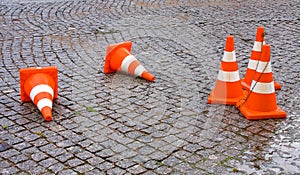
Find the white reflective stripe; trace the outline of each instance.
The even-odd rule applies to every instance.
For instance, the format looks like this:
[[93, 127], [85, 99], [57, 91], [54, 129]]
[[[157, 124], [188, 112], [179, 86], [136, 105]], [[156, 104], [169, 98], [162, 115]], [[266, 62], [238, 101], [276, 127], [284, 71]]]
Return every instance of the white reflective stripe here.
[[258, 62], [259, 61], [255, 60], [249, 59], [248, 67], [249, 69], [256, 70]]
[[40, 93], [42, 92], [46, 92], [50, 94], [51, 94], [51, 95], [53, 99], [54, 93], [54, 92], [52, 88], [48, 85], [44, 84], [39, 84], [41, 85], [38, 85], [33, 88], [32, 89], [30, 93], [30, 97], [33, 102], [35, 97], [35, 96]]
[[262, 73], [271, 73], [272, 72], [271, 63], [272, 62], [265, 62], [259, 61], [258, 64], [256, 71]]
[[253, 51], [256, 51], [261, 52], [262, 46], [265, 42], [259, 42], [255, 41], [253, 47]]
[[218, 76], [218, 80], [224, 81], [227, 82], [235, 82], [240, 80], [238, 69], [237, 71], [233, 71], [229, 72], [227, 71], [219, 70]]
[[230, 52], [224, 51], [223, 57], [222, 61], [227, 62], [236, 62], [236, 58], [235, 51]]
[[38, 109], [41, 111], [43, 107], [46, 107], [47, 106], [51, 108], [52, 110], [52, 101], [51, 100], [47, 98], [42, 98], [44, 99], [39, 100], [37, 104]]
[[252, 80], [250, 91], [251, 89], [254, 92], [262, 94], [268, 94], [275, 93], [274, 81], [267, 83], [257, 82], [254, 80]]
[[128, 68], [131, 63], [136, 60], [137, 60], [133, 55], [130, 55], [126, 56], [122, 62], [121, 66], [121, 70], [125, 72], [128, 72]]
[[146, 70], [142, 65], [138, 65], [140, 66], [137, 66], [134, 72], [134, 75], [139, 76], [141, 76], [144, 71], [146, 71]]

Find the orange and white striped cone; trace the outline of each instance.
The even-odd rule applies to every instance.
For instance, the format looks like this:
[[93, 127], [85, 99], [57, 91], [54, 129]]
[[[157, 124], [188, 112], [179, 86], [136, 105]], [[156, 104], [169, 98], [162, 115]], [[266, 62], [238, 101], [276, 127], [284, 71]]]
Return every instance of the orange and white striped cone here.
[[267, 44], [262, 46], [262, 53], [260, 59], [257, 66], [256, 73], [252, 81], [250, 89], [245, 99], [241, 101], [236, 105], [242, 113], [247, 119], [254, 120], [259, 119], [282, 118], [286, 118], [286, 114], [281, 108], [277, 106], [275, 90], [270, 60], [270, 45]]
[[57, 67], [53, 66], [48, 67], [25, 68], [20, 69], [20, 92], [21, 100], [24, 102], [32, 101], [35, 104], [42, 114], [45, 121], [52, 121], [52, 111], [53, 99], [56, 99], [58, 96], [58, 72]]
[[109, 73], [113, 73], [118, 71], [143, 78], [149, 81], [154, 81], [155, 77], [145, 69], [135, 57], [131, 54], [131, 50], [132, 42], [128, 41], [129, 42], [124, 42], [110, 45], [107, 47], [105, 61], [104, 68], [104, 72], [105, 74]]
[[264, 41], [264, 27], [260, 26], [262, 27], [258, 27], [256, 33], [256, 37], [250, 57], [248, 64], [248, 65], [245, 76], [241, 81], [242, 87], [247, 90], [250, 90], [250, 87], [254, 76], [256, 72], [257, 65], [260, 58], [262, 46], [265, 42]]
[[[254, 76], [256, 72], [257, 65], [260, 58], [262, 46], [265, 44], [264, 37], [264, 28], [265, 27], [261, 26], [257, 28], [256, 34], [256, 38], [251, 53], [246, 72], [245, 77], [241, 79], [241, 83], [243, 88], [249, 91]], [[276, 90], [281, 89], [282, 85], [276, 82], [274, 82], [275, 88]]]
[[235, 105], [238, 100], [242, 97], [244, 93], [242, 89], [240, 78], [239, 76], [238, 65], [236, 58], [234, 46], [234, 37], [232, 36], [227, 36], [226, 40], [226, 44], [223, 57], [221, 62], [221, 66], [219, 71], [217, 80], [215, 86], [215, 87], [210, 94], [209, 98], [208, 99], [208, 103], [218, 104], [222, 104]]

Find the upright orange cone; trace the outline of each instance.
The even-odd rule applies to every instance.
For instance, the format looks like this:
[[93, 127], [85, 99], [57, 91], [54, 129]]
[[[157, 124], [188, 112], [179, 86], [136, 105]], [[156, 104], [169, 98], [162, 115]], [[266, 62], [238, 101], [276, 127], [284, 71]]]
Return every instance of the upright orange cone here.
[[[241, 79], [241, 83], [243, 88], [249, 91], [254, 76], [256, 72], [257, 65], [260, 58], [262, 46], [265, 44], [264, 37], [264, 28], [265, 27], [262, 26], [258, 27], [256, 33], [256, 38], [253, 47], [248, 64], [248, 66], [246, 72], [245, 77]], [[281, 89], [282, 85], [276, 82], [274, 82], [275, 87], [276, 91], [277, 89]]]
[[21, 100], [24, 102], [32, 101], [37, 107], [41, 112], [46, 122], [52, 120], [52, 109], [53, 99], [56, 99], [58, 96], [58, 72], [57, 67], [51, 66], [49, 67], [44, 67], [26, 68], [20, 69], [20, 92]]
[[238, 66], [238, 65], [235, 54], [234, 43], [234, 37], [232, 36], [227, 36], [226, 40], [226, 44], [223, 57], [222, 59], [221, 66], [219, 71], [217, 80], [215, 86], [215, 87], [210, 94], [210, 95], [208, 99], [208, 103], [222, 104], [235, 105], [238, 100], [243, 96], [243, 92], [239, 75]]
[[270, 45], [263, 45], [262, 49], [262, 53], [260, 59], [257, 66], [256, 73], [252, 81], [249, 93], [244, 101], [243, 99], [236, 105], [246, 118], [252, 120], [258, 119], [281, 118], [286, 118], [286, 113], [276, 105], [276, 97], [274, 84], [273, 77], [270, 60]]
[[113, 44], [108, 46], [106, 51], [106, 55], [104, 67], [104, 73], [113, 73], [117, 71], [119, 71], [133, 75], [141, 77], [149, 81], [154, 81], [155, 77], [145, 69], [133, 55], [131, 55], [131, 50], [132, 42], [128, 41], [128, 42], [119, 43], [117, 44]]

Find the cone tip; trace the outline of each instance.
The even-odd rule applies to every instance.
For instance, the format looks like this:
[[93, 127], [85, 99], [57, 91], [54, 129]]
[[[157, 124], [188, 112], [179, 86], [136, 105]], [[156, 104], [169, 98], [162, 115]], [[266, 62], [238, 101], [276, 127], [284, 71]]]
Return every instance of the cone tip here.
[[45, 121], [50, 122], [48, 121], [52, 121], [52, 116], [51, 115], [48, 115], [44, 116]]
[[226, 40], [225, 51], [231, 52], [234, 51], [234, 36], [232, 35], [230, 35], [226, 37]]
[[52, 109], [51, 108], [47, 106], [47, 107], [42, 108], [41, 112], [43, 116], [44, 120], [48, 122], [52, 120]]
[[256, 41], [259, 42], [263, 42], [264, 40], [264, 28], [265, 27], [261, 26], [257, 28], [256, 37]]
[[142, 79], [143, 78], [149, 81], [154, 82], [155, 78], [152, 74], [148, 72], [144, 72], [142, 75]]
[[262, 48], [262, 52], [260, 60], [263, 61], [267, 62], [270, 61], [270, 44], [264, 44]]

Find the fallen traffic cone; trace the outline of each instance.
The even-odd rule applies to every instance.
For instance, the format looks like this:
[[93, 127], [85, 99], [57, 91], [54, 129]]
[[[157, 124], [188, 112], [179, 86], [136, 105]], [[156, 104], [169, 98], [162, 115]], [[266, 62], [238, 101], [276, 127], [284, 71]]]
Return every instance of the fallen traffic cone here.
[[235, 105], [238, 100], [242, 97], [244, 93], [243, 92], [239, 75], [238, 66], [238, 65], [235, 54], [234, 45], [234, 37], [232, 36], [227, 36], [226, 40], [226, 44], [223, 57], [215, 86], [215, 87], [210, 94], [209, 98], [208, 99], [208, 103], [220, 104], [224, 104]]
[[109, 73], [113, 73], [117, 71], [119, 71], [133, 75], [141, 77], [145, 79], [153, 82], [155, 78], [154, 76], [145, 69], [133, 55], [131, 55], [131, 50], [132, 42], [128, 41], [128, 42], [119, 43], [117, 44], [113, 44], [108, 46], [106, 51], [106, 55], [104, 67], [104, 72], [105, 74]]
[[244, 100], [240, 100], [236, 105], [246, 118], [252, 120], [258, 119], [281, 118], [286, 118], [286, 113], [276, 105], [276, 97], [274, 84], [273, 77], [270, 60], [270, 45], [266, 44], [268, 45], [263, 45], [262, 49], [262, 53], [260, 59], [257, 66], [256, 73], [252, 81], [251, 86], [246, 98]]
[[37, 107], [41, 112], [43, 116], [46, 121], [52, 121], [52, 109], [53, 99], [56, 99], [58, 96], [58, 72], [57, 67], [51, 66], [49, 67], [42, 67], [28, 68], [24, 68], [20, 69], [20, 92], [21, 100], [24, 102], [32, 101]]
[[[260, 58], [262, 46], [265, 44], [264, 37], [264, 28], [265, 27], [261, 26], [257, 28], [256, 34], [256, 38], [251, 53], [246, 72], [245, 77], [241, 79], [241, 83], [243, 88], [249, 91], [250, 90], [250, 86], [252, 82], [254, 76], [256, 72], [257, 65]], [[281, 87], [283, 86], [276, 82], [274, 82], [275, 87], [276, 91], [277, 89], [281, 89]]]

